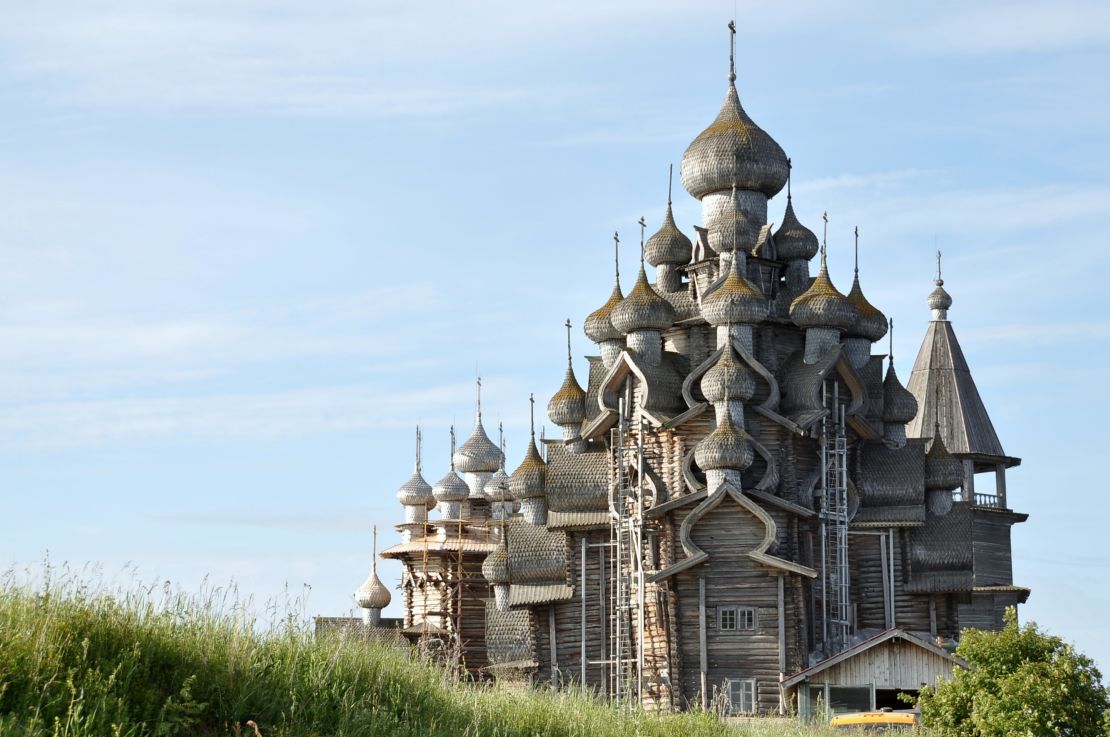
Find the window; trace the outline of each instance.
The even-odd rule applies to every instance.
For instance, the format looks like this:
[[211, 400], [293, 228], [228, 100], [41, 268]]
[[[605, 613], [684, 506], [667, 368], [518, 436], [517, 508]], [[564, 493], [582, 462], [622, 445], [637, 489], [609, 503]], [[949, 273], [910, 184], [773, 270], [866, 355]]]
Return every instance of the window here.
[[756, 609], [752, 607], [719, 607], [718, 612], [718, 628], [723, 631], [753, 631], [757, 629], [757, 618]]
[[753, 714], [757, 711], [756, 690], [756, 679], [737, 679], [728, 681], [728, 690], [730, 710], [732, 713], [747, 714]]

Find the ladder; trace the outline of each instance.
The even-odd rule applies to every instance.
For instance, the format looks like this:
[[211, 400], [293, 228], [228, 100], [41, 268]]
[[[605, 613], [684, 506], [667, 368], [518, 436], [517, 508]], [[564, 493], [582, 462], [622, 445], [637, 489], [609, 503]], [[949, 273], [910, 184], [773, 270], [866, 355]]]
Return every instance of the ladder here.
[[848, 555], [847, 443], [845, 421], [845, 407], [841, 400], [837, 380], [829, 379], [822, 385], [823, 402], [828, 412], [822, 421], [820, 442], [822, 498], [820, 517], [822, 565], [821, 577], [822, 619], [823, 646], [828, 657], [848, 647], [851, 624], [850, 575]]
[[612, 666], [609, 670], [608, 694], [621, 706], [632, 707], [640, 702], [644, 665], [645, 574], [643, 537], [644, 511], [641, 482], [644, 476], [644, 440], [645, 424], [641, 417], [635, 436], [631, 433], [631, 386], [627, 384], [625, 395], [619, 402], [619, 423], [610, 433], [610, 446], [612, 453], [612, 487], [609, 501], [611, 521], [610, 570], [609, 647], [607, 664]]

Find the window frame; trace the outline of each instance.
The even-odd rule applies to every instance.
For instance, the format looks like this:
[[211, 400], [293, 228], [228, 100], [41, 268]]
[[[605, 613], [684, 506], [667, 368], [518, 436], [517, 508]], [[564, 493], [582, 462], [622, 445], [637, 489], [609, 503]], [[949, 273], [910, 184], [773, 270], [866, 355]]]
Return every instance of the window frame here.
[[[729, 711], [733, 714], [744, 714], [753, 715], [758, 713], [758, 683], [756, 678], [727, 679], [726, 684], [729, 703]], [[744, 709], [744, 699], [746, 695], [750, 701], [748, 709]], [[736, 701], [735, 696], [737, 687], [739, 688], [740, 700]]]
[[[735, 605], [717, 607], [716, 623], [718, 631], [735, 633], [752, 632], [757, 632], [759, 627], [758, 618], [758, 611], [756, 607]], [[732, 617], [732, 626], [726, 626], [725, 617]], [[750, 625], [745, 623], [750, 619]]]

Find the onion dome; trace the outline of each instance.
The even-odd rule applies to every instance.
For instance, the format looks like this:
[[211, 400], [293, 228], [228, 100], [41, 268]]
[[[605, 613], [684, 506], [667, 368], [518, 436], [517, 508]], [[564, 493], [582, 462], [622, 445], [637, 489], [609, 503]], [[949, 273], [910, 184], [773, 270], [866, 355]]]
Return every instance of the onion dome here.
[[645, 257], [648, 262], [657, 267], [663, 264], [688, 264], [692, 256], [693, 246], [691, 240], [677, 228], [673, 215], [672, 204], [668, 202], [661, 228], [646, 241], [645, 248]]
[[547, 407], [549, 417], [553, 423], [562, 427], [579, 425], [586, 419], [586, 394], [577, 381], [573, 369], [571, 343], [571, 323], [569, 319], [565, 323], [567, 331], [567, 368], [563, 383], [560, 388], [550, 400]]
[[857, 269], [852, 288], [847, 297], [859, 315], [857, 323], [848, 331], [850, 335], [868, 339], [872, 342], [878, 341], [886, 335], [888, 327], [887, 318], [865, 298], [861, 288]]
[[755, 391], [755, 381], [751, 371], [737, 360], [731, 347], [727, 345], [720, 358], [703, 376], [700, 383], [701, 390], [708, 402], [715, 403], [725, 401], [746, 401], [752, 397]]
[[925, 459], [925, 486], [926, 490], [952, 491], [963, 483], [963, 465], [961, 461], [950, 454], [946, 448], [941, 438], [939, 424], [935, 428], [934, 436], [930, 447]]
[[483, 426], [479, 412], [472, 434], [453, 455], [453, 463], [458, 470], [464, 473], [472, 473], [491, 472], [497, 470], [501, 464], [501, 450], [490, 440]]
[[549, 417], [554, 424], [561, 426], [576, 425], [584, 421], [586, 417], [586, 409], [585, 405], [586, 393], [578, 383], [571, 367], [568, 366], [563, 383], [560, 388], [553, 396], [549, 402], [547, 408]]
[[903, 386], [896, 375], [893, 364], [891, 360], [883, 384], [883, 406], [882, 419], [883, 423], [905, 424], [914, 419], [918, 410], [918, 404], [915, 396]]
[[370, 575], [355, 592], [355, 600], [359, 607], [367, 609], [383, 609], [391, 603], [391, 595], [388, 589], [377, 576], [375, 570]]
[[588, 338], [596, 343], [623, 339], [623, 334], [612, 325], [611, 316], [615, 308], [621, 303], [624, 298], [618, 281], [615, 285], [609, 298], [602, 306], [587, 317], [584, 323], [584, 331]]
[[935, 281], [936, 287], [930, 294], [927, 301], [928, 307], [933, 310], [945, 311], [950, 308], [953, 302], [952, 298], [943, 287], [943, 279], [938, 279]]
[[739, 266], [740, 258], [734, 255], [728, 274], [723, 282], [702, 300], [701, 313], [708, 323], [715, 326], [731, 324], [757, 324], [768, 315], [768, 303], [762, 294], [741, 272]]
[[826, 257], [822, 255], [821, 270], [807, 290], [797, 297], [790, 305], [789, 314], [794, 323], [803, 329], [814, 328], [829, 328], [844, 331], [853, 328], [859, 316], [856, 309], [846, 296], [839, 292], [832, 283], [828, 274]]
[[439, 503], [458, 502], [467, 500], [469, 496], [469, 487], [458, 475], [453, 467], [444, 477], [433, 486], [432, 491], [434, 497]]
[[509, 487], [513, 496], [518, 499], [522, 499], [545, 496], [546, 465], [538, 451], [533, 432], [533, 436], [522, 462], [509, 478]]
[[815, 234], [799, 222], [792, 205], [792, 200], [789, 196], [782, 224], [773, 236], [778, 258], [783, 261], [796, 260], [811, 260], [817, 253], [819, 249], [819, 243]]
[[483, 577], [491, 584], [496, 585], [509, 584], [509, 563], [507, 547], [502, 536], [502, 541], [484, 560], [481, 568]]
[[716, 118], [688, 147], [683, 156], [680, 172], [681, 181], [689, 193], [699, 200], [710, 193], [730, 189], [734, 184], [738, 189], [758, 191], [771, 198], [781, 190], [787, 181], [789, 170], [785, 152], [768, 134], [756, 125], [743, 109], [734, 83], [730, 81], [724, 102]]
[[613, 326], [623, 334], [639, 330], [651, 330], [664, 331], [671, 327], [676, 319], [675, 309], [668, 301], [659, 295], [649, 283], [642, 263], [635, 285], [628, 295], [612, 311], [610, 319]]
[[721, 469], [744, 470], [750, 466], [754, 457], [753, 450], [744, 433], [736, 428], [726, 416], [723, 422], [717, 425], [695, 448], [695, 460], [700, 468], [707, 471]]
[[494, 472], [483, 488], [484, 493], [491, 502], [511, 502], [513, 499], [509, 489], [509, 476], [502, 467]]
[[402, 505], [409, 506], [423, 506], [429, 509], [435, 505], [435, 499], [432, 488], [423, 477], [418, 469], [413, 475], [397, 492], [397, 498]]

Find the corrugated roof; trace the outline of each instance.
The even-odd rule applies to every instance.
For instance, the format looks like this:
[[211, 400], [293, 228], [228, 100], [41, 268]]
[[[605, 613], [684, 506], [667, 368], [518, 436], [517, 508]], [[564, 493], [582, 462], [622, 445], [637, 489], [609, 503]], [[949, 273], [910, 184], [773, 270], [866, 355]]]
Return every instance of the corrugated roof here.
[[972, 454], [1006, 457], [990, 418], [980, 396], [961, 348], [949, 320], [932, 320], [929, 325], [910, 377], [908, 388], [918, 401], [919, 409], [917, 416], [905, 427], [909, 437], [932, 438], [938, 411], [942, 438], [947, 449], [953, 454]]

